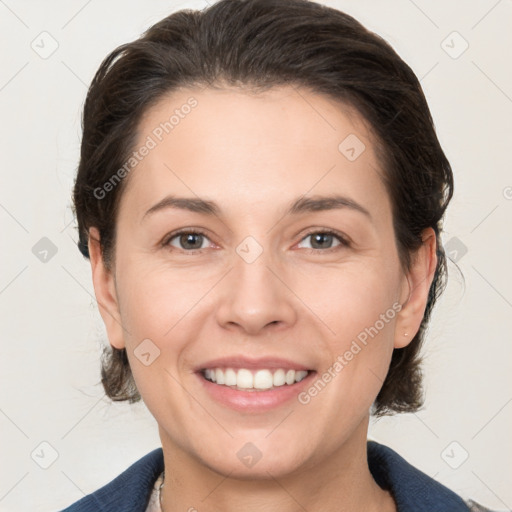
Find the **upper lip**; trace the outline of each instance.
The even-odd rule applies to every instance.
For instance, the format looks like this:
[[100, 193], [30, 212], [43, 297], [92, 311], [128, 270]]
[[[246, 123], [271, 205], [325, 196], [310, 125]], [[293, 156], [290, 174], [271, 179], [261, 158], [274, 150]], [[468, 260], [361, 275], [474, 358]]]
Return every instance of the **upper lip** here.
[[311, 370], [311, 367], [306, 366], [297, 362], [287, 359], [275, 357], [251, 358], [240, 355], [238, 356], [224, 357], [208, 361], [199, 365], [196, 369], [196, 371], [201, 371], [206, 369], [227, 367], [225, 368], [232, 368], [259, 369], [257, 368], [280, 369]]

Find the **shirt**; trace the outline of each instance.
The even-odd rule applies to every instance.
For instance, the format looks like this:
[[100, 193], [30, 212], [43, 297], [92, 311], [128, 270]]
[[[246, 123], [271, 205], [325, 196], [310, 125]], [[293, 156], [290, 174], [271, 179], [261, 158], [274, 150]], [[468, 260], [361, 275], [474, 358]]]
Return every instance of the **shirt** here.
[[[399, 512], [492, 512], [471, 500], [465, 501], [455, 493], [410, 464], [392, 449], [373, 441], [367, 441], [368, 462], [371, 474], [380, 487], [388, 491], [393, 495]], [[136, 462], [107, 485], [88, 495], [60, 512], [159, 512], [159, 490], [164, 464], [162, 447], [149, 453]]]

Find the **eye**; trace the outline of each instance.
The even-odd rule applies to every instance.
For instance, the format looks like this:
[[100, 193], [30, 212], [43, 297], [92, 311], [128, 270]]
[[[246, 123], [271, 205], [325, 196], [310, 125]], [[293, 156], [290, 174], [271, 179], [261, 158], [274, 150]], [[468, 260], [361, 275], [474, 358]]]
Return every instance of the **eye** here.
[[204, 242], [209, 240], [203, 232], [196, 230], [184, 230], [179, 232], [169, 235], [163, 243], [163, 246], [167, 247], [170, 246], [187, 252], [191, 252], [209, 247], [202, 246]]
[[[197, 230], [192, 230], [188, 229], [173, 233], [166, 238], [162, 244], [165, 247], [172, 247], [187, 252], [192, 253], [207, 248], [209, 239], [204, 232]], [[323, 250], [325, 252], [331, 250], [335, 250], [338, 248], [351, 246], [349, 241], [340, 233], [330, 230], [317, 230], [309, 233], [304, 237], [299, 244], [311, 237], [311, 248], [305, 247], [313, 251]], [[206, 241], [206, 247], [204, 244]]]
[[[311, 250], [318, 250], [327, 249], [325, 250], [335, 249], [339, 247], [345, 247], [350, 245], [344, 236], [339, 233], [329, 230], [324, 231], [314, 231], [309, 233], [302, 239], [300, 243], [306, 239], [311, 238]], [[337, 240], [338, 242], [335, 246], [331, 245]]]

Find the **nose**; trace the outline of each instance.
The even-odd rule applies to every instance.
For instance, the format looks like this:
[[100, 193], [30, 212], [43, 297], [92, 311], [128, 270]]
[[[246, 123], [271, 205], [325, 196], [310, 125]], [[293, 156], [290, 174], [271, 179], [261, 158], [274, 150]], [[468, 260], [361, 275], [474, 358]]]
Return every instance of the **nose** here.
[[263, 251], [255, 261], [249, 262], [242, 257], [235, 255], [234, 260], [234, 266], [223, 281], [220, 303], [216, 311], [218, 324], [227, 329], [237, 329], [246, 334], [255, 335], [269, 329], [273, 330], [287, 328], [293, 325], [297, 320], [296, 301], [293, 292], [287, 284], [287, 279], [284, 270], [267, 256], [267, 252]]

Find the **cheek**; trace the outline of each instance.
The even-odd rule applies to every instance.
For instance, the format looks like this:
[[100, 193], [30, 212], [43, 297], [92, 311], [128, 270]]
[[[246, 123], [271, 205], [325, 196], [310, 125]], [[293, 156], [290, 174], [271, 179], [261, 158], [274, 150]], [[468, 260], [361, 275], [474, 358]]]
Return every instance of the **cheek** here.
[[394, 325], [394, 319], [396, 315], [396, 305], [397, 294], [392, 292], [391, 288], [381, 275], [367, 272], [365, 277], [360, 276], [356, 279], [345, 280], [342, 296], [338, 302], [338, 322], [343, 331], [343, 337], [357, 338], [362, 333], [377, 325], [378, 332], [384, 331], [386, 327]]
[[295, 281], [294, 288], [309, 309], [316, 313], [331, 333], [331, 339], [343, 342], [356, 337], [359, 333], [372, 326], [378, 321], [379, 330], [383, 330], [380, 320], [381, 316], [387, 314], [385, 327], [395, 323], [388, 320], [396, 318], [397, 300], [399, 296], [399, 290], [400, 276], [398, 263], [390, 261], [387, 265], [377, 257], [363, 263], [359, 261], [353, 262], [342, 267], [318, 269], [311, 272], [306, 276], [302, 276]]
[[191, 322], [188, 316], [197, 300], [204, 293], [200, 285], [186, 286], [176, 280], [179, 273], [151, 268], [143, 263], [139, 265], [118, 266], [122, 279], [119, 283], [118, 292], [121, 317], [125, 328], [125, 343], [131, 369], [138, 389], [148, 407], [157, 417], [162, 408], [162, 389], [167, 390], [169, 396], [174, 398], [165, 405], [172, 411], [172, 415], [178, 417], [186, 397], [181, 396], [182, 390], [176, 379], [180, 375], [182, 356], [191, 339], [197, 338], [197, 323]]
[[140, 263], [142, 264], [119, 266], [119, 274], [123, 276], [118, 288], [121, 315], [128, 331], [126, 343], [132, 345], [140, 341], [140, 337], [153, 339], [157, 345], [173, 337], [173, 331], [193, 308], [198, 301], [208, 290], [208, 283], [195, 272], [195, 280], [190, 272], [182, 272], [163, 267]]
[[[149, 257], [135, 262], [118, 262], [119, 281], [118, 294], [122, 323], [125, 328], [124, 337], [131, 368], [140, 393], [148, 406], [161, 402], [161, 389], [168, 389], [170, 396], [181, 397], [181, 389], [174, 378], [190, 370], [190, 359], [186, 355], [196, 340], [200, 340], [205, 318], [208, 309], [206, 297], [216, 282], [216, 277], [197, 270], [172, 269], [167, 265], [154, 264]], [[158, 410], [158, 405], [153, 409]]]
[[[400, 273], [398, 263], [385, 265], [374, 259], [374, 263], [363, 266], [357, 265], [343, 271], [332, 272], [323, 279], [310, 280], [324, 283], [308, 296], [311, 309], [320, 312], [320, 316], [328, 329], [325, 337], [327, 352], [322, 373], [327, 372], [324, 379], [319, 375], [320, 380], [328, 381], [330, 390], [325, 396], [331, 395], [332, 402], [337, 404], [343, 394], [343, 399], [352, 402], [365, 401], [364, 406], [370, 405], [385, 379], [393, 349], [395, 334], [394, 330], [397, 316], [401, 308], [399, 301], [399, 291]], [[317, 387], [323, 390], [321, 382]]]

